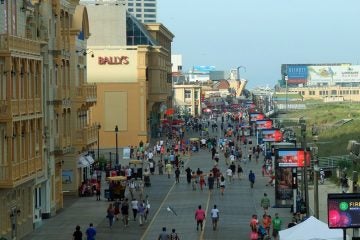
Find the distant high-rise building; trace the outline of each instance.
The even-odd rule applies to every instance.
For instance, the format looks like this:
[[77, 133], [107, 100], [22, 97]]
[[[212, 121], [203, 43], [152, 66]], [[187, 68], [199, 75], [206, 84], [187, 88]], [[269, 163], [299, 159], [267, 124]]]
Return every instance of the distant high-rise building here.
[[110, 5], [118, 5], [122, 4], [122, 5], [126, 6], [127, 11], [130, 13], [140, 21], [143, 23], [153, 23], [157, 22], [156, 17], [157, 19], [157, 5], [156, 0], [81, 0], [82, 3], [87, 5], [90, 4], [101, 5], [105, 4]]
[[127, 7], [128, 12], [132, 14], [139, 20], [144, 23], [152, 23], [156, 22], [157, 14], [156, 0], [125, 0], [123, 1]]

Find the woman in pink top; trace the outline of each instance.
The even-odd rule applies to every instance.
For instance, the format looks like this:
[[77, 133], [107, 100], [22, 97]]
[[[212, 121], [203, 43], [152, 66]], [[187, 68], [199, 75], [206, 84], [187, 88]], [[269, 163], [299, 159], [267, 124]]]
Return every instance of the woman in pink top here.
[[205, 212], [201, 207], [201, 205], [199, 205], [197, 210], [195, 212], [195, 219], [197, 222], [197, 231], [200, 224], [201, 230], [202, 232], [203, 228], [203, 221], [205, 218]]

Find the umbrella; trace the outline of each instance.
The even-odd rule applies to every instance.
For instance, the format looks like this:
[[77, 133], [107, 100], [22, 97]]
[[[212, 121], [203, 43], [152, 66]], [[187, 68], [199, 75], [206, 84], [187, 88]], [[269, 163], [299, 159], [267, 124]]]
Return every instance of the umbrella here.
[[176, 111], [172, 108], [168, 108], [165, 112], [166, 115], [173, 115], [175, 112]]

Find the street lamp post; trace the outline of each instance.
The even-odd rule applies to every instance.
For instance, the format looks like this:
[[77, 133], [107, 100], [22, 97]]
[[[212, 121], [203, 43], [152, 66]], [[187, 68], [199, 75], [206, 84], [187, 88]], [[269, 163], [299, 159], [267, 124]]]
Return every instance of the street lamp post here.
[[240, 71], [241, 68], [243, 68], [246, 73], [246, 67], [244, 66], [238, 66], [237, 69], [237, 80], [241, 80]]
[[286, 86], [286, 96], [285, 103], [286, 107], [285, 105], [286, 112], [288, 112], [288, 76], [286, 75], [285, 74], [284, 78]]
[[98, 124], [98, 132], [97, 147], [97, 161], [101, 160], [100, 159], [100, 155], [99, 151], [100, 147], [99, 148], [100, 144], [100, 133], [99, 135], [101, 127], [101, 126], [102, 125]]
[[116, 161], [115, 159], [116, 163], [116, 166], [120, 165], [119, 164], [119, 160], [118, 156], [119, 158], [118, 151], [118, 127], [116, 124], [115, 128], [116, 138]]

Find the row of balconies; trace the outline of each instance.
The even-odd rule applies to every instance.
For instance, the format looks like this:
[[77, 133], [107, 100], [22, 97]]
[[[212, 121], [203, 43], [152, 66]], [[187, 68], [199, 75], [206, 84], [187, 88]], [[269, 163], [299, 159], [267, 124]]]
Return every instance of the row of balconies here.
[[14, 187], [18, 184], [21, 184], [21, 180], [26, 179], [28, 180], [36, 177], [36, 172], [41, 171], [43, 167], [42, 157], [41, 156], [37, 156], [21, 162], [17, 163], [11, 162], [13, 164], [9, 165], [4, 165], [0, 166], [0, 188], [10, 188]]
[[1, 100], [0, 103], [0, 120], [3, 119], [8, 119], [14, 117], [12, 116], [29, 115], [42, 112], [41, 111], [41, 103], [40, 98], [37, 98], [33, 99], [23, 99]]
[[40, 42], [38, 41], [33, 40], [16, 36], [4, 34], [0, 34], [0, 51], [4, 51], [9, 52], [13, 50], [30, 53], [35, 55], [39, 55], [41, 50]]
[[74, 145], [78, 147], [88, 146], [93, 144], [97, 142], [98, 129], [98, 125], [97, 124], [93, 124], [95, 125], [88, 126], [82, 129], [76, 131], [76, 133], [74, 141]]
[[75, 95], [77, 99], [81, 102], [86, 103], [95, 103], [97, 98], [97, 88], [96, 84], [89, 84], [85, 83], [87, 84], [82, 84], [82, 85], [76, 88], [76, 92]]

